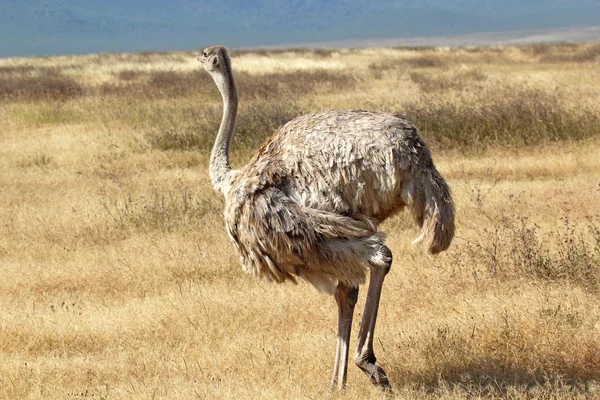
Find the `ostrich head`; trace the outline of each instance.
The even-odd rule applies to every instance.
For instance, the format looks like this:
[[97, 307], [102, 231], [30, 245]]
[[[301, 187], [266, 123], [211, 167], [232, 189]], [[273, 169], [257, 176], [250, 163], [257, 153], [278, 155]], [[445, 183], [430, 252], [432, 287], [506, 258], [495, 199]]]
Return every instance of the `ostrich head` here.
[[222, 46], [211, 46], [203, 49], [202, 54], [196, 59], [204, 65], [205, 70], [214, 76], [215, 73], [225, 73], [227, 74], [230, 70], [230, 59], [227, 52], [226, 48]]
[[233, 105], [234, 102], [237, 111], [237, 92], [231, 66], [231, 62], [226, 49], [224, 46], [217, 45], [205, 48], [197, 59], [199, 61], [203, 64], [205, 70], [210, 73], [223, 97], [223, 99], [226, 105]]

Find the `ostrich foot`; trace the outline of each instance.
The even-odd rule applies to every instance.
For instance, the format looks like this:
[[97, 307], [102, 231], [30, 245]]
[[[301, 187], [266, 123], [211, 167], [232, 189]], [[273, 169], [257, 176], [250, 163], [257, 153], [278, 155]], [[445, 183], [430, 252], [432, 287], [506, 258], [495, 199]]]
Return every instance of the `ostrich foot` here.
[[392, 393], [392, 387], [384, 370], [379, 366], [375, 364], [375, 360], [372, 361], [368, 360], [357, 362], [357, 366], [368, 376], [372, 384], [382, 391]]

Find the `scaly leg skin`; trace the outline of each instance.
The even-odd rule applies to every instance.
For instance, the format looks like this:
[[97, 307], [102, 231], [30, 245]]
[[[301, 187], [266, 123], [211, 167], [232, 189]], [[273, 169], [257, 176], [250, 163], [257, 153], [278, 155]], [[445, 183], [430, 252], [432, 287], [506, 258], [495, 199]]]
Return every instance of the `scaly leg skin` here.
[[358, 288], [349, 286], [339, 282], [334, 296], [338, 307], [338, 328], [336, 352], [336, 356], [332, 380], [330, 386], [332, 390], [337, 386], [341, 390], [345, 387], [347, 376], [349, 345], [354, 309], [358, 296]]
[[[373, 347], [374, 332], [383, 282], [389, 268], [376, 268], [372, 269], [366, 301], [358, 338], [355, 363], [369, 377], [372, 383], [380, 389], [386, 392], [391, 392], [392, 388], [384, 370], [376, 364], [376, 358], [374, 354]], [[390, 253], [390, 266], [391, 264], [391, 251]]]

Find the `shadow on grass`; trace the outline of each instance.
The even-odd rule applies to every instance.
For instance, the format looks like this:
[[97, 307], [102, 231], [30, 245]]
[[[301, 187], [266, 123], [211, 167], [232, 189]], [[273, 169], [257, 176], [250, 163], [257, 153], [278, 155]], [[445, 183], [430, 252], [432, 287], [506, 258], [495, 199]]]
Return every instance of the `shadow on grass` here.
[[518, 394], [528, 399], [532, 396], [546, 398], [558, 395], [570, 397], [589, 397], [597, 395], [597, 388], [600, 383], [600, 371], [590, 374], [583, 371], [575, 371], [571, 374], [539, 369], [534, 370], [516, 365], [512, 365], [499, 358], [491, 356], [479, 356], [459, 364], [451, 362], [438, 364], [433, 371], [425, 371], [418, 373], [402, 372], [402, 368], [397, 369], [388, 365], [392, 382], [398, 387], [410, 385], [430, 395], [438, 395], [451, 393], [462, 394], [468, 397], [491, 397], [512, 398]]

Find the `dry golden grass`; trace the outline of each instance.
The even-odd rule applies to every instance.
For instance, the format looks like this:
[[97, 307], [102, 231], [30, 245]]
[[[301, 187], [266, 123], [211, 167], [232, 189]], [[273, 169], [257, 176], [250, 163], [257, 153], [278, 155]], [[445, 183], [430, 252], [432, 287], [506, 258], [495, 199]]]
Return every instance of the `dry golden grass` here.
[[[334, 356], [336, 314], [334, 301], [304, 284], [279, 286], [253, 280], [242, 272], [224, 231], [221, 216], [222, 202], [211, 189], [207, 172], [208, 153], [220, 118], [219, 95], [209, 78], [197, 71], [191, 53], [149, 53], [0, 60], [0, 115], [4, 123], [0, 133], [0, 220], [3, 233], [0, 237], [0, 398], [38, 399], [197, 398], [378, 398], [382, 397], [352, 365], [346, 392], [329, 394], [327, 387]], [[257, 145], [281, 123], [302, 113], [329, 108], [363, 108], [406, 112], [433, 147], [436, 163], [454, 190], [457, 207], [457, 236], [450, 250], [434, 259], [414, 252], [409, 243], [418, 233], [407, 214], [384, 223], [396, 259], [385, 284], [377, 330], [376, 355], [389, 373], [397, 398], [596, 398], [600, 393], [600, 138], [599, 116], [600, 81], [597, 45], [451, 49], [372, 49], [349, 51], [236, 52], [233, 57], [242, 102], [233, 164], [243, 165]], [[360, 296], [356, 321], [365, 300]]]

